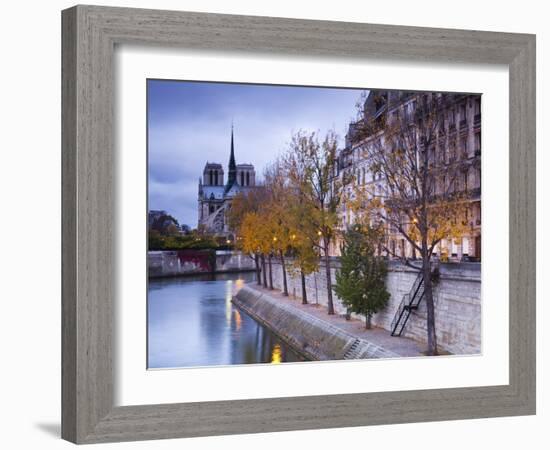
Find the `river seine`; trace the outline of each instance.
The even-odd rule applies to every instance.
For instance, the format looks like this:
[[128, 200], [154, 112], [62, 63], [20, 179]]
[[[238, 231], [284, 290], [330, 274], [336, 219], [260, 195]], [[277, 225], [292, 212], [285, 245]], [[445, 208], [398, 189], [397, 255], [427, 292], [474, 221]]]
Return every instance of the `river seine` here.
[[277, 363], [303, 360], [271, 332], [231, 303], [232, 296], [246, 282], [253, 282], [255, 274], [252, 272], [149, 280], [148, 293], [148, 365], [150, 369], [261, 363]]

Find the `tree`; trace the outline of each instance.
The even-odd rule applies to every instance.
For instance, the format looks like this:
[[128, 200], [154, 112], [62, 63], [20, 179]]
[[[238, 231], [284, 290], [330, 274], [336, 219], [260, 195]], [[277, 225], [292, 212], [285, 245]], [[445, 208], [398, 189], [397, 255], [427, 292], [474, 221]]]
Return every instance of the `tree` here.
[[316, 272], [319, 270], [319, 255], [315, 248], [305, 236], [295, 235], [292, 236], [297, 236], [295, 239], [293, 248], [295, 257], [291, 266], [292, 271], [299, 274], [301, 280], [302, 300], [302, 304], [307, 304], [308, 302], [306, 283], [306, 276]]
[[[245, 193], [241, 192], [234, 197], [228, 210], [226, 216], [229, 227], [236, 232], [235, 245], [254, 260], [256, 270], [257, 282], [261, 286], [261, 277], [263, 269], [264, 286], [267, 286], [265, 270], [265, 258], [260, 251], [261, 246], [259, 241], [260, 237], [258, 227], [262, 225], [258, 217], [266, 201], [266, 191], [263, 186], [259, 186]], [[256, 216], [249, 217], [247, 222], [245, 222], [246, 217], [252, 213]], [[262, 264], [262, 271], [260, 268], [260, 261]]]
[[385, 282], [387, 271], [386, 264], [383, 258], [376, 255], [377, 244], [382, 236], [381, 230], [369, 227], [364, 228], [359, 225], [354, 225], [343, 234], [343, 244], [341, 250], [341, 268], [336, 274], [336, 283], [334, 287], [335, 293], [339, 296], [346, 307], [352, 312], [364, 315], [366, 328], [371, 329], [371, 316], [385, 307], [390, 296], [385, 287]]
[[319, 238], [316, 226], [310, 219], [313, 213], [308, 205], [301, 201], [301, 196], [299, 191], [291, 191], [287, 203], [287, 209], [286, 216], [289, 222], [290, 236], [291, 243], [290, 250], [293, 256], [292, 262], [290, 266], [290, 271], [295, 275], [299, 275], [301, 280], [302, 304], [308, 304], [306, 284], [306, 276], [319, 271], [319, 263], [320, 259], [318, 242]]
[[307, 134], [303, 132], [298, 132], [292, 138], [289, 150], [285, 157], [285, 163], [291, 188], [297, 192], [300, 206], [306, 207], [310, 214], [306, 221], [316, 230], [317, 238], [311, 243], [321, 250], [324, 258], [327, 283], [327, 292], [328, 314], [334, 314], [331, 273], [330, 248], [338, 229], [338, 208], [342, 199], [342, 183], [334, 176], [337, 172], [337, 138], [334, 132], [330, 132], [320, 141], [316, 133]]
[[179, 234], [180, 228], [177, 220], [172, 216], [168, 214], [161, 214], [160, 216], [156, 217], [153, 221], [150, 226], [150, 230], [156, 231], [164, 235], [172, 235]]
[[255, 266], [256, 270], [256, 280], [258, 285], [262, 285], [261, 276], [263, 273], [264, 284], [266, 286], [265, 263], [261, 272], [260, 266], [261, 240], [262, 236], [258, 233], [260, 224], [260, 218], [256, 212], [249, 212], [244, 215], [239, 227], [239, 247], [246, 253], [254, 255]]
[[278, 159], [275, 162], [267, 167], [264, 173], [264, 181], [267, 194], [267, 199], [263, 209], [264, 214], [266, 221], [266, 225], [270, 230], [272, 236], [271, 241], [272, 250], [280, 259], [283, 278], [283, 295], [288, 296], [287, 269], [285, 256], [290, 250], [296, 236], [292, 229], [293, 222], [289, 209], [289, 204], [292, 200], [292, 188], [289, 186], [287, 174], [282, 160]]
[[220, 243], [212, 236], [201, 234], [194, 232], [187, 235], [181, 235], [179, 232], [173, 235], [161, 234], [158, 230], [150, 229], [148, 233], [148, 250], [181, 250], [185, 249], [208, 250], [215, 250], [221, 247]]
[[[366, 221], [384, 224], [386, 231], [384, 249], [388, 254], [397, 257], [410, 266], [422, 272], [427, 313], [427, 355], [437, 355], [431, 260], [435, 249], [442, 239], [457, 238], [467, 231], [465, 218], [468, 213], [468, 191], [467, 174], [470, 166], [476, 162], [465, 155], [457, 153], [453, 145], [445, 146], [444, 116], [456, 101], [456, 96], [448, 94], [426, 93], [411, 95], [392, 104], [388, 93], [380, 99], [379, 93], [372, 91], [373, 98], [383, 105], [383, 114], [370, 114], [368, 106], [368, 99], [359, 122], [354, 125], [357, 141], [363, 141], [362, 148], [366, 155], [370, 171], [376, 181], [358, 189], [354, 202], [356, 211], [362, 211]], [[401, 236], [420, 257], [420, 265], [411, 262], [405, 252], [398, 252], [390, 243], [395, 235]]]

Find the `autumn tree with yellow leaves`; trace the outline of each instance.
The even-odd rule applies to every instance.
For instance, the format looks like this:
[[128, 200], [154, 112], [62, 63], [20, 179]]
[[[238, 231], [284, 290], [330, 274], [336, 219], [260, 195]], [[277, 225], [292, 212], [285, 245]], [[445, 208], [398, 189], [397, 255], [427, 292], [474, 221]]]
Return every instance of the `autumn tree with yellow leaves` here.
[[313, 231], [318, 235], [303, 241], [305, 245], [311, 244], [312, 248], [318, 249], [324, 259], [326, 274], [328, 315], [335, 314], [332, 293], [332, 283], [330, 250], [339, 228], [339, 219], [338, 210], [343, 198], [342, 184], [337, 177], [337, 138], [334, 132], [329, 132], [322, 138], [316, 133], [306, 133], [300, 130], [292, 138], [288, 151], [284, 157], [286, 171], [291, 189], [295, 193], [298, 206], [307, 212], [307, 216], [299, 215], [299, 219], [307, 231]]
[[283, 278], [283, 295], [288, 296], [287, 265], [286, 257], [292, 245], [291, 234], [291, 220], [289, 216], [288, 203], [290, 200], [290, 189], [284, 168], [280, 159], [276, 159], [273, 163], [266, 168], [264, 172], [264, 184], [267, 195], [264, 211], [265, 225], [268, 229], [271, 243], [271, 252], [280, 260]]
[[[266, 198], [266, 193], [262, 186], [257, 188], [246, 193], [240, 193], [233, 198], [231, 205], [227, 213], [227, 220], [230, 228], [236, 231], [235, 246], [253, 258], [255, 264], [257, 284], [261, 284], [263, 274], [264, 285], [267, 286], [264, 251], [265, 245], [261, 227], [262, 221], [261, 215]], [[261, 263], [262, 269], [259, 268]]]
[[318, 271], [320, 259], [318, 244], [319, 237], [314, 224], [309, 221], [310, 213], [307, 205], [296, 202], [289, 203], [289, 217], [291, 220], [291, 250], [293, 258], [290, 267], [290, 271], [294, 274], [300, 276], [301, 283], [302, 299], [302, 304], [308, 304], [306, 284], [306, 276]]
[[[398, 107], [380, 119], [364, 115], [356, 125], [357, 139], [364, 142], [362, 147], [373, 179], [381, 181], [361, 185], [357, 182], [349, 205], [355, 212], [356, 220], [384, 225], [386, 237], [382, 245], [387, 254], [401, 258], [403, 262], [422, 272], [424, 283], [424, 296], [427, 308], [427, 355], [437, 355], [432, 277], [432, 256], [441, 239], [458, 238], [468, 231], [466, 218], [468, 213], [468, 186], [464, 176], [472, 163], [464, 154], [454, 158], [435, 158], [435, 151], [438, 138], [442, 137], [442, 123], [448, 98], [442, 94], [428, 93], [417, 95], [413, 108]], [[420, 264], [410, 260], [406, 254], [396, 252], [389, 244], [392, 234], [402, 236], [419, 256]]]
[[[292, 224], [287, 211], [288, 193], [289, 188], [280, 161], [276, 161], [266, 168], [264, 175], [264, 182], [261, 188], [237, 195], [233, 201], [228, 216], [229, 225], [237, 232], [237, 245], [245, 252], [252, 254], [257, 262], [257, 268], [262, 265], [263, 286], [273, 290], [273, 281], [272, 258], [275, 257], [280, 260], [283, 278], [283, 294], [288, 296], [287, 267], [286, 257], [292, 245], [290, 224]], [[258, 280], [260, 278], [259, 268], [257, 269]]]

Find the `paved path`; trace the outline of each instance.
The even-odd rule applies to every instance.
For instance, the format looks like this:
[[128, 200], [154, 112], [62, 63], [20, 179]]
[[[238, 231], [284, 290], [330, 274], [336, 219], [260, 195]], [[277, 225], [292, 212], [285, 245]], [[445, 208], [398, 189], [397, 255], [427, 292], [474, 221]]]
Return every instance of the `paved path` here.
[[344, 317], [337, 315], [327, 315], [327, 308], [321, 305], [313, 304], [302, 305], [301, 299], [284, 296], [278, 289], [272, 290], [266, 289], [258, 285], [255, 283], [246, 283], [249, 287], [266, 294], [278, 300], [294, 307], [314, 316], [319, 319], [327, 322], [361, 339], [363, 339], [404, 357], [413, 357], [426, 356], [422, 353], [426, 350], [423, 345], [409, 338], [399, 337], [392, 337], [389, 331], [377, 327], [367, 330], [363, 321], [353, 318], [347, 321]]

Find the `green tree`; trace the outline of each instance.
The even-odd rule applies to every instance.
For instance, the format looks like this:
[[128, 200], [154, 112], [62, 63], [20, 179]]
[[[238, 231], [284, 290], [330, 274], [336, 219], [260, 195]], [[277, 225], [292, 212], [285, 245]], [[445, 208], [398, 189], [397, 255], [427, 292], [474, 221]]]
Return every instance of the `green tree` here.
[[345, 306], [352, 312], [364, 315], [366, 319], [365, 324], [367, 329], [371, 329], [371, 321], [372, 315], [385, 307], [390, 296], [386, 289], [385, 284], [387, 269], [384, 259], [376, 255], [377, 243], [381, 235], [378, 229], [367, 227], [363, 228], [359, 225], [354, 225], [343, 234], [343, 240], [340, 270], [336, 274], [336, 282], [334, 286], [334, 291], [342, 300]]
[[157, 231], [161, 234], [166, 235], [172, 235], [179, 234], [179, 224], [177, 220], [172, 216], [168, 214], [162, 214], [154, 220], [150, 227], [151, 230]]

